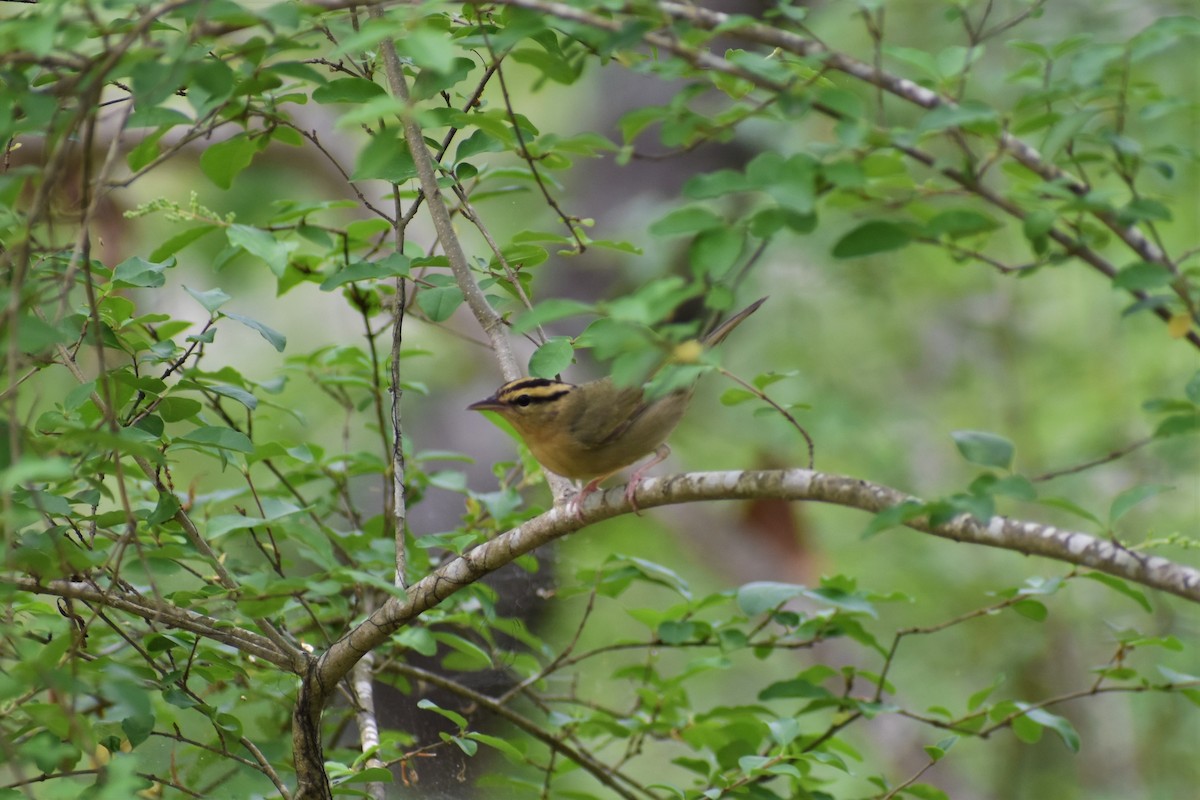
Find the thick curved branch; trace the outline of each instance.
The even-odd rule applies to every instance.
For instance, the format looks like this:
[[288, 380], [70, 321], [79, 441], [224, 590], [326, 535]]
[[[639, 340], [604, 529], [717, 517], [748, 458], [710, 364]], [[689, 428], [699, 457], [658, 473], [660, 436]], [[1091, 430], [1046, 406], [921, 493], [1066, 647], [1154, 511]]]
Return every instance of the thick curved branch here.
[[[458, 591], [533, 549], [590, 524], [632, 511], [621, 485], [587, 499], [580, 518], [557, 507], [463, 554], [412, 586], [404, 598], [390, 598], [379, 610], [333, 645], [318, 660], [314, 670], [328, 687], [341, 680], [360, 658], [401, 627]], [[1035, 522], [995, 516], [985, 523], [963, 514], [943, 524], [933, 525], [924, 516], [904, 522], [907, 527], [947, 539], [999, 548], [1083, 566], [1200, 603], [1200, 570], [1162, 558], [1133, 552], [1112, 541]], [[876, 513], [916, 499], [889, 487], [859, 479], [801, 469], [691, 473], [643, 480], [635, 497], [639, 509], [686, 502], [768, 498], [829, 503]]]

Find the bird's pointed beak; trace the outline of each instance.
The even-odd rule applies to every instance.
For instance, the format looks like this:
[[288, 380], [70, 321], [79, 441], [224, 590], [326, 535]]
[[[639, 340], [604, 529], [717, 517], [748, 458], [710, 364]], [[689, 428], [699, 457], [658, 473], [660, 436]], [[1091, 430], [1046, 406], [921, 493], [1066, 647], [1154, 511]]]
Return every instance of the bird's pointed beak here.
[[500, 411], [503, 407], [495, 395], [467, 405], [467, 410], [486, 411]]

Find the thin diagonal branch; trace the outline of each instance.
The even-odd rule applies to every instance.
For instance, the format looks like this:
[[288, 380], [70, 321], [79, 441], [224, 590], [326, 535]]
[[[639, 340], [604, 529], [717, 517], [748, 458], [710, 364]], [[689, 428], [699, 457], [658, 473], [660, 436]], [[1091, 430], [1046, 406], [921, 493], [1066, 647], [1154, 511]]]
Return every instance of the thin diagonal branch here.
[[[410, 109], [404, 112], [401, 119], [407, 144], [413, 158], [430, 216], [457, 283], [471, 311], [489, 339], [506, 381], [520, 377], [521, 373], [507, 338], [505, 325], [497, 312], [491, 306], [475, 281], [465, 254], [454, 228], [437, 179], [437, 171], [415, 116]], [[387, 80], [391, 93], [407, 105], [411, 102], [407, 84], [394, 43], [389, 38], [380, 43]], [[382, 18], [382, 12], [376, 5], [369, 10], [373, 18]]]
[[52, 580], [44, 582], [24, 577], [0, 576], [0, 582], [25, 592], [77, 599], [134, 615], [145, 620], [191, 632], [230, 646], [247, 655], [262, 659], [276, 666], [290, 670], [294, 667], [290, 658], [279, 650], [269, 638], [206, 615], [184, 610], [165, 602], [113, 589], [103, 590], [88, 582], [68, 580]]

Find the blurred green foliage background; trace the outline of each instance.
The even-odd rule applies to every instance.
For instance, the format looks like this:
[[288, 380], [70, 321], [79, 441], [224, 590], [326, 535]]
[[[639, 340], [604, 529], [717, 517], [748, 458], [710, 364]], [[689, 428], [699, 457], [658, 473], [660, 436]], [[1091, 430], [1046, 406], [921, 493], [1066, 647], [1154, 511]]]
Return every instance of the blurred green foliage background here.
[[[966, 196], [947, 192], [928, 174], [879, 158], [875, 178], [897, 169], [895, 206], [843, 191], [820, 205], [819, 225], [807, 236], [787, 231], [774, 238], [735, 291], [742, 302], [767, 294], [770, 301], [718, 352], [722, 366], [747, 380], [771, 370], [790, 374], [768, 392], [789, 405], [816, 444], [816, 469], [873, 480], [928, 499], [963, 493], [982, 470], [962, 459], [950, 434], [963, 430], [990, 431], [1016, 444], [1015, 472], [1030, 478], [1102, 457], [1152, 435], [1161, 417], [1142, 408], [1149, 400], [1181, 397], [1197, 369], [1196, 349], [1149, 313], [1128, 313], [1130, 295], [1072, 259], [1011, 275], [937, 245], [919, 243], [858, 258], [835, 257], [836, 244], [872, 215], [933, 212]], [[993, 699], [1030, 700], [1089, 690], [1099, 669], [1124, 660], [1145, 675], [1160, 665], [1186, 675], [1200, 674], [1200, 614], [1184, 600], [1151, 593], [1151, 610], [1097, 582], [1076, 579], [1055, 590], [1070, 566], [895, 529], [866, 538], [867, 515], [837, 507], [759, 502], [672, 508], [606, 522], [567, 538], [545, 556], [562, 598], [548, 603], [538, 629], [555, 650], [573, 637], [595, 570], [620, 555], [667, 565], [698, 597], [762, 580], [817, 585], [822, 576], [843, 576], [877, 601], [865, 627], [886, 645], [896, 631], [940, 626], [1024, 588], [1043, 609], [1007, 610], [905, 638], [889, 675], [905, 708], [949, 707], [958, 715], [969, 696], [994, 684]], [[248, 315], [287, 337], [281, 354], [253, 329], [223, 322], [205, 355], [206, 371], [231, 368], [256, 386], [255, 441], [308, 442], [331, 453], [380, 450], [372, 409], [351, 383], [362, 379], [363, 320], [340, 295], [303, 280], [288, 288], [245, 253], [232, 258], [221, 236], [206, 236], [182, 251], [165, 287], [127, 292], [141, 313], [157, 311], [203, 324], [206, 312], [182, 290], [222, 289], [233, 298], [225, 310]], [[656, 141], [657, 127], [624, 151], [546, 171], [565, 213], [588, 220], [587, 235], [639, 248], [595, 248], [528, 267], [534, 301], [565, 296], [593, 304], [635, 293], [653, 281], [690, 272], [687, 238], [652, 235], [651, 224], [687, 203], [689, 180], [718, 168], [740, 169], [757, 156], [846, 148], [840, 126], [815, 116], [754, 119], [693, 150]], [[987, 739], [961, 738], [950, 757], [922, 777], [954, 798], [1172, 799], [1192, 796], [1199, 781], [1200, 712], [1181, 694], [1134, 693], [1089, 695], [1054, 707], [1083, 737], [1077, 754], [1050, 732], [1032, 744], [1003, 729]], [[405, 322], [404, 415], [414, 478], [410, 523], [414, 537], [455, 529], [467, 494], [495, 491], [494, 461], [514, 461], [513, 442], [465, 406], [502, 382], [475, 323], [463, 308], [444, 323]], [[1200, 512], [1200, 450], [1193, 435], [1156, 439], [1111, 462], [1041, 483], [1038, 502], [1001, 498], [998, 512], [1085, 531], [1191, 564]], [[202, 142], [113, 195], [98, 258], [109, 264], [152, 251], [182, 228], [162, 213], [121, 216], [145, 203], [198, 204], [247, 225], [269, 225], [282, 201], [313, 202], [352, 196], [314, 148], [272, 144], [223, 190], [205, 177]], [[1037, 47], [1060, 48], [1062, 69], [1081, 78], [1105, 67], [1105, 49], [1176, 13], [1195, 14], [1194, 3], [1017, 3], [1006, 10], [1031, 17], [987, 42], [973, 63], [966, 92], [1029, 120], [1020, 98], [1053, 78], [1038, 70]], [[1148, 160], [1168, 152], [1174, 173], [1150, 175], [1141, 186], [1171, 210], [1160, 243], [1172, 254], [1194, 249], [1200, 216], [1194, 36], [1185, 33], [1139, 62], [1129, 81], [1142, 100], [1123, 132]], [[871, 61], [871, 25], [884, 24], [881, 67], [951, 91], [958, 80], [928, 74], [962, 59], [963, 24], [951, 10], [981, 3], [827, 3], [809, 7], [803, 24], [831, 49]], [[506, 76], [510, 103], [545, 135], [601, 134], [621, 144], [621, 125], [635, 109], [679, 103], [682, 87], [643, 62], [626, 71], [616, 60], [568, 85], [552, 82], [537, 65], [514, 64]], [[780, 417], [720, 401], [730, 382], [707, 376], [660, 472], [805, 465], [805, 443]], [[882, 657], [841, 640], [760, 660], [748, 652], [686, 685], [696, 714], [755, 700], [760, 687], [821, 663], [878, 672]], [[872, 770], [907, 777], [924, 766], [935, 730], [886, 714], [846, 735]], [[679, 590], [651, 583], [599, 601], [579, 639], [581, 649], [642, 632], [640, 618], [682, 601]], [[496, 239], [506, 242], [525, 230], [564, 233], [558, 218], [528, 182], [474, 202]], [[175, 487], [211, 501], [242, 486], [240, 475], [200, 455], [182, 454], [175, 465]], [[310, 105], [293, 109], [331, 152], [353, 165], [368, 137], [338, 119], [341, 107]], [[650, 656], [616, 654], [581, 666], [577, 680], [617, 707], [640, 691], [636, 681], [613, 680], [613, 672]], [[13, 419], [28, 419], [76, 388], [66, 369], [51, 366], [18, 395]], [[917, 113], [839, 76], [814, 78], [855, 94], [881, 127], [918, 124]], [[1111, 530], [1045, 498], [1061, 498], [1104, 521], [1114, 498], [1135, 486], [1171, 486], [1132, 510]], [[350, 474], [348, 495], [362, 505], [367, 535], [378, 535], [386, 480]], [[991, 257], [1018, 266], [1037, 257], [1019, 224], [1007, 223], [987, 241]], [[830, 771], [832, 797], [872, 796], [865, 776]], [[661, 762], [638, 767], [646, 780], [684, 780], [687, 771]], [[581, 381], [606, 369], [581, 353], [564, 377]], [[483, 238], [464, 223], [459, 229], [470, 256], [487, 261]], [[363, 217], [362, 207], [347, 207], [322, 218], [332, 226]], [[551, 324], [551, 333], [575, 336], [587, 322], [572, 318]], [[662, 669], [686, 668], [691, 652], [663, 652]], [[511, 152], [486, 156], [492, 169], [522, 164]], [[1038, 127], [1025, 137], [1039, 147], [1061, 133]], [[428, 250], [432, 232], [420, 223], [408, 236]], [[721, 198], [711, 205], [736, 216], [741, 198]], [[1159, 644], [1125, 650], [1135, 630]], [[525, 491], [530, 504], [549, 503], [543, 486]], [[499, 86], [490, 85], [483, 104], [502, 108]], [[326, 390], [345, 375], [346, 397]], [[1097, 182], [1120, 187], [1110, 173]]]

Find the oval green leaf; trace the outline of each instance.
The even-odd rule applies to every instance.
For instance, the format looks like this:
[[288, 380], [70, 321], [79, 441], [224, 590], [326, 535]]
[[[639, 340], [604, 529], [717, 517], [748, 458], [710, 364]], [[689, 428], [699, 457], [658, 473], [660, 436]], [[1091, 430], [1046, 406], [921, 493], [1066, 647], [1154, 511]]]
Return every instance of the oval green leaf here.
[[552, 378], [560, 373], [572, 363], [574, 352], [570, 339], [566, 337], [553, 337], [538, 348], [529, 360], [529, 371], [532, 376], [543, 378]]
[[857, 227], [841, 237], [832, 249], [832, 255], [836, 258], [843, 259], [860, 257], [900, 249], [911, 242], [911, 236], [903, 227], [891, 222], [880, 220], [872, 220]]
[[417, 295], [417, 304], [433, 323], [442, 322], [449, 318], [463, 301], [465, 296], [457, 286], [445, 286], [425, 290]]
[[956, 431], [951, 434], [959, 451], [968, 462], [983, 466], [1009, 470], [1012, 463], [1016, 447], [1008, 440], [993, 433], [977, 431]]

